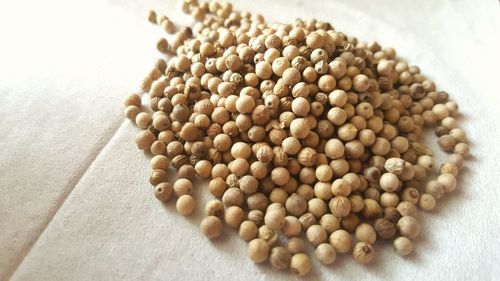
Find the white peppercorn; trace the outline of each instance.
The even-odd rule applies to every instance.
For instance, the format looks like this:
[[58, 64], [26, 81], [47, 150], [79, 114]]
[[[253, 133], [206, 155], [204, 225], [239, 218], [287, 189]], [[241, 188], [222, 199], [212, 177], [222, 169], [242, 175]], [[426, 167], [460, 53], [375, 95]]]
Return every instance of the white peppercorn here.
[[336, 252], [341, 253], [346, 253], [351, 249], [352, 243], [352, 238], [350, 234], [346, 231], [342, 229], [340, 229], [335, 231], [330, 235], [329, 239], [329, 243], [335, 248]]
[[380, 195], [380, 205], [385, 208], [388, 207], [396, 207], [398, 204], [400, 199], [398, 194], [389, 192], [385, 192]]
[[448, 162], [444, 163], [443, 163], [440, 168], [439, 171], [441, 174], [450, 174], [453, 176], [457, 176], [458, 174], [458, 168], [455, 164]]
[[272, 211], [267, 211], [264, 217], [264, 221], [267, 226], [274, 230], [278, 230], [282, 228], [284, 226], [285, 222], [285, 213], [278, 210], [270, 210]]
[[178, 179], [178, 180], [174, 182], [173, 188], [176, 195], [180, 197], [181, 196], [185, 194], [191, 194], [193, 190], [193, 186], [191, 181], [183, 178], [184, 179]]
[[258, 236], [259, 238], [264, 240], [265, 241], [271, 246], [275, 244], [278, 240], [278, 233], [273, 230], [266, 225], [262, 225], [258, 230]]
[[293, 273], [302, 276], [306, 275], [311, 269], [311, 264], [308, 256], [302, 253], [298, 253], [294, 255], [293, 254], [290, 264], [290, 268]]
[[308, 228], [306, 232], [306, 236], [308, 240], [313, 246], [317, 246], [327, 240], [327, 233], [325, 229], [324, 229], [319, 225], [313, 225]]
[[292, 257], [292, 255], [287, 248], [283, 247], [274, 247], [271, 251], [271, 253], [269, 257], [271, 265], [275, 268], [279, 270], [287, 269], [290, 264]]
[[426, 193], [425, 193], [421, 195], [421, 196], [418, 203], [420, 208], [426, 211], [429, 211], [435, 208], [436, 202], [435, 198], [430, 194]]
[[215, 216], [219, 217], [223, 215], [224, 211], [224, 204], [218, 199], [211, 199], [213, 200], [208, 201], [205, 206], [205, 211], [207, 216]]
[[144, 150], [149, 150], [151, 146], [156, 139], [156, 137], [151, 131], [147, 130], [143, 130], [138, 133], [135, 138], [135, 141], [139, 149]]
[[169, 165], [169, 161], [167, 157], [163, 155], [155, 155], [151, 160], [151, 167], [153, 170], [158, 169], [167, 170]]
[[262, 239], [256, 238], [258, 239], [253, 239], [248, 245], [248, 255], [252, 261], [256, 263], [261, 263], [268, 259], [269, 253], [269, 246], [267, 242]]
[[327, 205], [322, 199], [318, 198], [313, 198], [308, 201], [308, 212], [314, 216], [314, 217], [319, 218], [324, 215], [327, 211], [328, 208]]
[[285, 205], [287, 212], [297, 217], [301, 215], [306, 212], [308, 205], [306, 200], [301, 196], [295, 193], [291, 194], [286, 200]]
[[202, 233], [208, 238], [211, 240], [220, 237], [222, 230], [223, 226], [221, 221], [218, 217], [214, 216], [207, 216], [201, 221], [201, 225], [200, 225]]
[[290, 131], [292, 135], [293, 136], [299, 139], [304, 139], [309, 134], [310, 130], [310, 129], [309, 125], [305, 119], [301, 118], [297, 118], [292, 121], [290, 125]]
[[387, 159], [384, 165], [384, 167], [386, 171], [395, 175], [400, 175], [403, 171], [404, 166], [405, 164], [404, 160], [403, 160], [399, 158], [390, 158], [388, 159]]
[[432, 180], [427, 183], [425, 187], [425, 192], [426, 192], [432, 195], [437, 199], [441, 198], [445, 192], [443, 184], [436, 180]]
[[351, 184], [347, 181], [343, 179], [336, 179], [331, 185], [331, 193], [336, 196], [345, 196], [343, 197], [349, 196], [352, 190]]
[[185, 194], [180, 196], [177, 200], [176, 205], [177, 210], [181, 215], [185, 216], [189, 215], [194, 211], [196, 204], [192, 196]]
[[456, 179], [454, 175], [448, 173], [444, 173], [444, 174], [439, 175], [436, 180], [443, 186], [444, 192], [448, 192], [446, 193], [452, 192], [456, 189], [457, 183]]
[[462, 155], [460, 156], [466, 157], [468, 156], [470, 152], [469, 151], [469, 145], [467, 143], [463, 143], [461, 142], [456, 144], [454, 149], [453, 152]]
[[329, 203], [330, 210], [334, 216], [335, 216], [339, 218], [344, 217], [348, 215], [351, 209], [351, 206], [350, 201], [347, 197], [343, 196], [337, 196], [333, 198], [332, 198]]
[[315, 224], [316, 223], [316, 219], [314, 215], [311, 213], [306, 213], [301, 216], [300, 216], [299, 220], [302, 226], [302, 229], [307, 230], [310, 226]]
[[417, 212], [417, 210], [415, 204], [411, 202], [407, 201], [403, 201], [398, 204], [397, 209], [401, 215], [406, 216], [410, 216], [415, 217]]
[[292, 237], [300, 235], [302, 228], [301, 224], [298, 218], [294, 216], [287, 216], [286, 215], [284, 224], [281, 230], [283, 234], [287, 237]]
[[413, 217], [409, 216], [404, 216], [399, 219], [399, 220], [397, 224], [397, 227], [400, 233], [404, 236], [410, 239], [414, 239], [415, 238], [419, 235], [420, 231], [420, 225], [417, 220]]
[[240, 189], [235, 187], [232, 187], [227, 189], [224, 193], [222, 197], [222, 200], [226, 206], [242, 206], [244, 201], [244, 195]]
[[253, 221], [249, 220], [246, 220], [241, 223], [239, 227], [239, 236], [246, 241], [249, 241], [255, 238], [256, 238], [258, 231], [257, 225]]
[[303, 240], [301, 238], [297, 237], [293, 237], [289, 239], [287, 243], [287, 248], [291, 253], [295, 254], [303, 252], [304, 250], [305, 245]]
[[159, 200], [163, 202], [165, 202], [169, 200], [170, 199], [173, 192], [173, 189], [171, 184], [166, 182], [163, 182], [156, 185], [155, 190], [155, 197]]
[[370, 244], [363, 242], [358, 242], [354, 247], [353, 252], [353, 256], [356, 261], [362, 264], [366, 264], [371, 262], [374, 258], [375, 256], [375, 252], [371, 244]]
[[402, 236], [395, 239], [393, 243], [393, 246], [397, 254], [401, 256], [405, 256], [409, 255], [412, 251], [413, 249], [413, 245], [411, 241], [406, 237]]
[[244, 218], [244, 212], [240, 207], [236, 206], [230, 206], [230, 207], [226, 209], [225, 215], [224, 218], [227, 225], [234, 228], [239, 228], [240, 224], [243, 222]]
[[156, 169], [152, 171], [150, 178], [150, 183], [154, 186], [155, 186], [163, 182], [167, 182], [168, 180], [168, 173], [164, 170], [160, 169]]
[[315, 253], [316, 256], [321, 263], [327, 265], [331, 264], [335, 261], [336, 257], [336, 253], [334, 248], [330, 244], [324, 243], [322, 243], [316, 248]]
[[373, 244], [376, 240], [377, 237], [374, 228], [370, 225], [366, 223], [361, 223], [363, 224], [358, 225], [355, 231], [355, 236], [358, 241], [360, 241], [365, 242], [369, 244]]

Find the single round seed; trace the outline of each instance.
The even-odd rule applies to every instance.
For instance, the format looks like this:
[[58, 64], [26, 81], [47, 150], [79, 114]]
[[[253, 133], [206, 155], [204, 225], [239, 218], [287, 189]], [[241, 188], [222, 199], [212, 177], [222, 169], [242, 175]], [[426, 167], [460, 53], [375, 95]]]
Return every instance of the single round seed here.
[[295, 254], [300, 253], [304, 251], [305, 244], [303, 240], [301, 238], [297, 237], [293, 237], [289, 239], [287, 244], [287, 248], [291, 253]]
[[410, 216], [404, 216], [398, 221], [397, 225], [398, 229], [401, 234], [402, 235], [410, 239], [414, 239], [415, 238], [419, 235], [420, 231], [420, 225], [416, 219]]
[[176, 206], [177, 210], [181, 215], [186, 216], [191, 214], [194, 210], [196, 205], [195, 201], [192, 196], [185, 194], [184, 194], [177, 199]]
[[375, 256], [375, 252], [373, 248], [370, 244], [363, 242], [358, 242], [354, 247], [353, 252], [353, 256], [356, 261], [362, 264], [366, 264], [371, 262], [374, 258]]
[[223, 226], [221, 221], [218, 217], [214, 216], [207, 216], [202, 220], [200, 225], [202, 233], [208, 238], [211, 240], [220, 237], [222, 230]]
[[268, 259], [270, 249], [268, 244], [265, 240], [257, 238], [249, 242], [248, 247], [248, 255], [252, 261], [256, 263], [261, 263]]
[[444, 174], [439, 175], [436, 180], [443, 186], [444, 192], [452, 192], [456, 189], [457, 183], [456, 179], [454, 175], [448, 173], [444, 173]]
[[393, 243], [393, 246], [397, 254], [401, 256], [406, 256], [410, 254], [413, 250], [413, 246], [412, 241], [405, 237], [399, 237], [395, 239]]
[[378, 236], [379, 237], [383, 239], [392, 239], [396, 234], [397, 230], [396, 225], [390, 218], [390, 214], [386, 213], [387, 218], [383, 218], [379, 219], [376, 220], [374, 226], [376, 232]]
[[388, 192], [393, 192], [397, 190], [399, 186], [399, 180], [398, 176], [392, 173], [384, 173], [380, 178], [380, 187], [384, 190]]
[[310, 129], [308, 122], [305, 119], [301, 118], [297, 118], [292, 121], [290, 125], [290, 131], [292, 135], [293, 136], [299, 139], [303, 139], [309, 135]]
[[180, 197], [181, 196], [187, 194], [191, 194], [193, 190], [193, 186], [191, 181], [187, 179], [179, 179], [175, 181], [173, 187], [175, 194]]
[[352, 243], [352, 238], [350, 234], [346, 231], [342, 229], [340, 229], [335, 231], [330, 235], [329, 240], [330, 243], [335, 249], [338, 253], [346, 253], [351, 249]]
[[159, 200], [163, 202], [164, 202], [168, 201], [171, 197], [173, 192], [173, 189], [171, 184], [166, 182], [161, 182], [163, 183], [159, 183], [155, 188], [155, 197]]
[[257, 225], [253, 221], [249, 220], [246, 220], [241, 223], [239, 230], [239, 236], [246, 241], [249, 241], [255, 238], [256, 238], [258, 231]]
[[431, 194], [425, 193], [423, 194], [422, 194], [419, 200], [419, 207], [426, 211], [429, 211], [435, 208], [436, 204], [436, 200], [435, 199]]
[[281, 211], [277, 210], [273, 210], [266, 212], [266, 213], [264, 217], [264, 221], [267, 226], [274, 230], [278, 230], [282, 228], [284, 226], [285, 222], [285, 213]]
[[243, 210], [240, 207], [236, 206], [232, 206], [228, 208], [227, 207], [225, 214], [225, 222], [230, 226], [234, 228], [239, 228], [240, 224], [243, 222], [245, 214]]
[[151, 131], [147, 130], [143, 130], [136, 135], [135, 140], [136, 143], [139, 149], [144, 150], [149, 150], [151, 146], [156, 139], [156, 137]]
[[141, 106], [141, 100], [140, 96], [134, 93], [127, 95], [124, 99], [124, 105], [127, 107], [131, 106], [135, 106], [138, 108], [142, 107]]
[[166, 156], [162, 155], [155, 155], [151, 160], [151, 167], [153, 170], [157, 169], [168, 170], [169, 162], [168, 158]]
[[311, 268], [311, 264], [308, 256], [302, 253], [298, 253], [294, 255], [293, 254], [290, 264], [290, 268], [293, 273], [299, 275], [299, 276], [303, 276], [310, 272]]
[[313, 225], [308, 228], [306, 232], [306, 236], [308, 240], [313, 246], [317, 246], [327, 240], [327, 232], [319, 225]]
[[216, 216], [220, 217], [223, 215], [224, 211], [224, 204], [218, 199], [213, 199], [209, 201], [208, 201], [205, 206], [205, 211], [207, 216]]
[[150, 183], [154, 186], [155, 186], [163, 182], [167, 182], [168, 180], [168, 174], [165, 170], [159, 169], [155, 169], [151, 174], [150, 179]]
[[292, 257], [292, 255], [288, 249], [284, 247], [274, 247], [271, 251], [271, 253], [269, 257], [271, 265], [275, 268], [279, 270], [287, 269], [290, 264]]
[[376, 240], [377, 236], [375, 231], [374, 228], [370, 225], [366, 223], [363, 223], [357, 226], [355, 233], [355, 236], [358, 241], [367, 242], [365, 243], [373, 244]]
[[318, 245], [316, 249], [315, 250], [315, 255], [321, 263], [327, 265], [331, 264], [335, 261], [336, 257], [336, 252], [334, 248], [334, 247], [327, 243], [323, 243], [319, 245]]

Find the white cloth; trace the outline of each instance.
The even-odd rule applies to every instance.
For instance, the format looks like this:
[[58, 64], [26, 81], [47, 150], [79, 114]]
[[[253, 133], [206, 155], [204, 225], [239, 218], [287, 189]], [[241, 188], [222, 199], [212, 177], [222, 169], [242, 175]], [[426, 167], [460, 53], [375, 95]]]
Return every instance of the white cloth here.
[[[149, 158], [135, 148], [133, 138], [138, 129], [122, 118], [122, 96], [136, 90], [140, 80], [152, 65], [156, 56], [154, 45], [162, 31], [146, 21], [147, 10], [154, 7], [178, 23], [189, 23], [188, 18], [181, 14], [177, 1], [74, 1], [50, 0], [46, 1], [13, 1], [0, 3], [0, 280], [114, 280], [283, 280], [296, 279], [290, 273], [274, 271], [269, 265], [256, 266], [246, 257], [246, 243], [240, 240], [234, 230], [226, 229], [223, 239], [210, 243], [200, 232], [198, 226], [203, 214], [203, 203], [210, 197], [204, 186], [197, 185], [195, 193], [199, 204], [194, 216], [185, 219], [176, 213], [173, 201], [164, 206], [155, 199], [147, 180], [149, 176]], [[377, 40], [381, 45], [394, 47], [400, 56], [417, 65], [459, 104], [461, 112], [460, 125], [466, 129], [472, 144], [472, 156], [460, 174], [457, 191], [440, 200], [436, 211], [421, 214], [423, 230], [420, 238], [415, 241], [415, 253], [406, 259], [397, 256], [389, 243], [376, 242], [377, 260], [370, 266], [357, 265], [349, 255], [339, 255], [333, 266], [322, 266], [313, 258], [314, 269], [309, 279], [336, 280], [360, 279], [377, 280], [492, 280], [500, 276], [497, 263], [500, 258], [498, 196], [498, 108], [499, 76], [499, 5], [497, 1], [373, 1], [365, 0], [347, 1], [255, 0], [233, 2], [236, 9], [262, 13], [269, 20], [290, 21], [296, 18], [316, 18], [331, 22], [337, 29], [365, 41]]]

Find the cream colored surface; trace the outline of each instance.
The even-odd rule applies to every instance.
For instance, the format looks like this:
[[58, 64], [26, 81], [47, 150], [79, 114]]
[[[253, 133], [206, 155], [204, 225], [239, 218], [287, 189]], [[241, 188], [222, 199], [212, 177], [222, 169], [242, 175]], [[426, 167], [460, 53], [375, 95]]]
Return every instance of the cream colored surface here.
[[[137, 89], [138, 82], [157, 57], [153, 46], [161, 32], [145, 20], [146, 11], [153, 6], [168, 15], [177, 22], [190, 22], [180, 12], [177, 1], [68, 1], [50, 0], [45, 1], [14, 1], [0, 4], [0, 145], [0, 280], [172, 280], [262, 280], [291, 279], [291, 274], [273, 271], [269, 266], [255, 266], [246, 256], [246, 247], [233, 230], [226, 229], [224, 238], [214, 243], [207, 241], [198, 230], [202, 215], [202, 203], [210, 197], [200, 184], [195, 192], [201, 203], [195, 214], [187, 220], [176, 213], [173, 201], [164, 206], [156, 201], [147, 182], [150, 158], [136, 149], [132, 139], [137, 129], [122, 117], [122, 96]], [[457, 192], [440, 201], [438, 209], [430, 214], [422, 213], [424, 231], [416, 243], [416, 253], [408, 259], [399, 258], [387, 243], [377, 243], [376, 249], [379, 255], [375, 264], [365, 267], [355, 264], [350, 257], [339, 257], [333, 266], [323, 267], [315, 261], [311, 279], [492, 280], [500, 275], [496, 262], [500, 259], [498, 197], [498, 111], [499, 27], [499, 3], [493, 0], [473, 3], [469, 1], [342, 1], [235, 1], [235, 8], [262, 13], [268, 20], [289, 21], [297, 17], [327, 19], [338, 29], [366, 41], [377, 40], [384, 46], [394, 46], [401, 56], [416, 64], [461, 106], [461, 121], [473, 144], [473, 156], [461, 174]]]

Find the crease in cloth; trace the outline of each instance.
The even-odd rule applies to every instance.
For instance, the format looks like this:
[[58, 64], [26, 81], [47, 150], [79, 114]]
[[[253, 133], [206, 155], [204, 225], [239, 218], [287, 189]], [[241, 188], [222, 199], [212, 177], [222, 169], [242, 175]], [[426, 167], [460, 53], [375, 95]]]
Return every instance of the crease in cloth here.
[[119, 131], [128, 120], [121, 119], [110, 128], [111, 133], [101, 146], [97, 146], [93, 152], [90, 155], [89, 159], [83, 163], [81, 168], [68, 182], [64, 190], [59, 197], [52, 212], [48, 216], [48, 218], [41, 227], [41, 229], [30, 244], [26, 248], [22, 250], [19, 258], [15, 265], [13, 266], [11, 271], [7, 273], [6, 280], [9, 280], [14, 274], [34, 247], [49, 225], [76, 187], [80, 181], [85, 175], [89, 169]]

